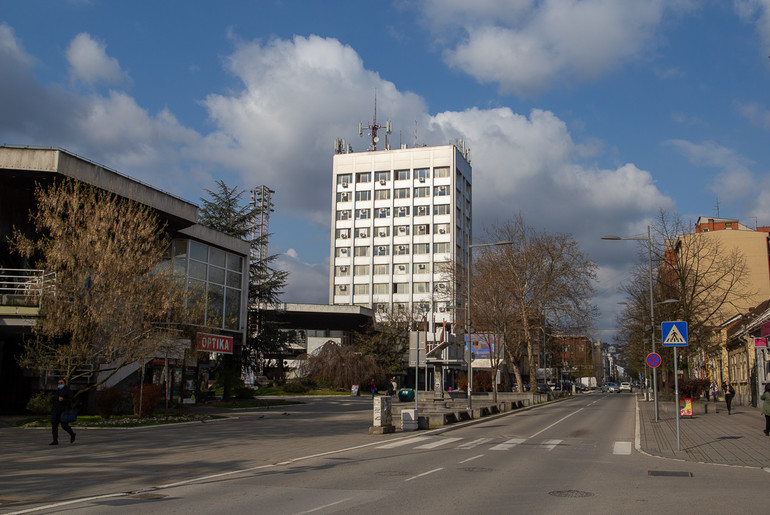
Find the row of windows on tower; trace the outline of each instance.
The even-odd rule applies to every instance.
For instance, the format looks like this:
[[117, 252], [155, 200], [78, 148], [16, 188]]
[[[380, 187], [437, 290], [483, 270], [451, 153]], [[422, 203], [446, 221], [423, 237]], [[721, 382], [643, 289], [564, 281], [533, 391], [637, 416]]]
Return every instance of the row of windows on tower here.
[[[382, 208], [368, 208], [356, 209], [354, 214], [353, 210], [347, 209], [337, 210], [335, 217], [337, 221], [349, 220], [355, 213], [355, 219], [368, 219], [372, 218], [372, 211], [374, 214], [374, 218], [389, 218], [391, 215], [391, 207], [384, 207]], [[449, 215], [451, 212], [451, 204], [439, 204], [434, 206], [431, 211], [431, 206], [414, 206], [414, 216], [429, 216], [431, 213], [436, 216], [443, 215]], [[411, 216], [412, 211], [411, 206], [398, 206], [393, 208], [393, 213], [395, 217], [406, 217]]]
[[[391, 226], [383, 226], [379, 227], [358, 227], [354, 229], [347, 228], [335, 229], [335, 239], [346, 239], [351, 238], [351, 235], [360, 238], [368, 238], [373, 235], [376, 237], [387, 237], [391, 235]], [[392, 232], [394, 236], [409, 236], [411, 231], [416, 236], [430, 235], [431, 229], [430, 224], [415, 224], [414, 226], [406, 225], [399, 225], [392, 227]], [[450, 228], [450, 224], [446, 223], [433, 224], [433, 233], [438, 235], [449, 234]]]
[[[375, 200], [386, 200], [391, 199], [391, 189], [378, 189], [373, 191], [368, 189], [366, 190], [359, 190], [354, 193], [349, 191], [341, 191], [336, 193], [336, 202], [350, 202], [354, 197], [356, 201], [368, 201], [372, 199], [372, 192]], [[416, 187], [412, 189], [408, 188], [396, 188], [392, 190], [392, 197], [396, 199], [412, 198], [427, 198], [431, 196], [431, 187]], [[438, 197], [448, 196], [450, 192], [450, 188], [447, 184], [440, 186], [434, 186], [432, 190], [432, 195]]]
[[[352, 285], [352, 293], [355, 295], [367, 295], [371, 292], [373, 295], [404, 294], [415, 293], [413, 294], [427, 293], [431, 293], [430, 282], [395, 282], [393, 283], [377, 283], [371, 284], [365, 283]], [[335, 289], [335, 295], [347, 295], [351, 290], [351, 286], [347, 284], [336, 284]], [[433, 291], [440, 293], [447, 291], [448, 285], [445, 283], [435, 283]]]
[[[409, 255], [411, 249], [413, 254], [418, 255], [427, 254], [431, 253], [431, 243], [413, 243], [412, 245], [406, 244], [392, 245], [392, 255]], [[376, 245], [372, 246], [367, 245], [355, 246], [352, 254], [357, 257], [364, 257], [372, 255], [377, 256], [386, 256], [391, 255], [391, 245]], [[448, 242], [435, 242], [433, 245], [433, 254], [442, 254], [450, 252], [451, 244]], [[349, 247], [335, 247], [335, 257], [348, 257], [350, 252]]]
[[[414, 177], [414, 179], [428, 179], [432, 176], [430, 168], [419, 168], [414, 170], [404, 169], [400, 169], [392, 171], [392, 177], [396, 180], [408, 180]], [[374, 171], [373, 176], [375, 182], [386, 181], [391, 180], [391, 170], [384, 171]], [[372, 181], [372, 172], [358, 172], [355, 175], [355, 183], [367, 183]], [[436, 178], [450, 177], [450, 171], [449, 167], [437, 167], [433, 169], [433, 176]], [[353, 174], [347, 173], [337, 175], [337, 184], [349, 184], [353, 178]]]

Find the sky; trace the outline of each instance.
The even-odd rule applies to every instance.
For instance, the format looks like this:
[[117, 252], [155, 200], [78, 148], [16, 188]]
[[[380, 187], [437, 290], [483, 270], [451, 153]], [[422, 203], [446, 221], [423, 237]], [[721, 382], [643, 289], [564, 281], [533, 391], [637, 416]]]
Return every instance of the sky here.
[[4, 3], [0, 15], [0, 144], [60, 147], [199, 205], [218, 180], [245, 190], [263, 184], [275, 190], [269, 251], [290, 274], [283, 302], [328, 303], [332, 156], [335, 137], [345, 138], [355, 151], [366, 151], [368, 142], [358, 135], [358, 122], [371, 123], [377, 98], [377, 121], [392, 120], [391, 144], [444, 145], [462, 139], [472, 149], [474, 243], [487, 242], [486, 230], [521, 213], [536, 230], [571, 234], [599, 267], [595, 301], [602, 313], [593, 336], [611, 341], [622, 295], [617, 291], [639, 258], [638, 241], [601, 241], [601, 235], [644, 236], [662, 209], [694, 222], [700, 215], [734, 218], [751, 227], [770, 224], [770, 0], [521, 0], [263, 1], [28, 0]]

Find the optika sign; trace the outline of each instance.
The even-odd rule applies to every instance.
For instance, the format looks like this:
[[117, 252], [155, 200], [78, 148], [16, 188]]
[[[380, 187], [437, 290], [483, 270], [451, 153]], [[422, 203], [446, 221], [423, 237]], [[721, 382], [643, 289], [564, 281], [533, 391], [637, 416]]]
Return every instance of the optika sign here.
[[197, 350], [208, 352], [215, 352], [229, 354], [233, 354], [233, 347], [234, 341], [232, 337], [201, 333], [197, 333], [196, 346]]

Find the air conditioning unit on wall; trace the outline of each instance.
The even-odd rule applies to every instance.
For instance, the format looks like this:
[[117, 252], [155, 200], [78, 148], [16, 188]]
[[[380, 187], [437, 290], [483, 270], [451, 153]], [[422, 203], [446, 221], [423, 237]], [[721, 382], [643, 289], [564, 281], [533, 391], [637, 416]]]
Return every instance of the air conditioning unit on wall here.
[[387, 236], [387, 231], [383, 230], [380, 230], [379, 232], [379, 236], [382, 237]]

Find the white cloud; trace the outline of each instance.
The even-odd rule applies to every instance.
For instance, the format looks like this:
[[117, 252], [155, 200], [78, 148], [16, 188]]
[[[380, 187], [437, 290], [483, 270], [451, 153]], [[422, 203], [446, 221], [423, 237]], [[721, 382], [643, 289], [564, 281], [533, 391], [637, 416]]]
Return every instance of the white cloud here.
[[476, 11], [477, 3], [453, 2], [447, 4], [431, 0], [423, 5], [428, 18], [434, 21], [437, 34], [448, 29], [461, 29], [467, 37], [445, 53], [446, 63], [463, 70], [483, 82], [497, 82], [502, 90], [531, 95], [552, 87], [556, 82], [594, 80], [616, 68], [628, 60], [641, 58], [655, 43], [655, 32], [667, 9], [683, 8], [683, 2], [620, 0], [565, 0], [485, 2]]
[[723, 200], [730, 201], [748, 197], [753, 194], [756, 183], [749, 169], [751, 161], [737, 154], [731, 149], [712, 141], [708, 141], [698, 144], [684, 140], [670, 140], [665, 143], [672, 146], [693, 164], [701, 166], [715, 167], [721, 170], [711, 182], [708, 187]]
[[734, 0], [734, 8], [739, 17], [745, 22], [755, 24], [758, 32], [766, 45], [770, 45], [770, 0]]
[[95, 40], [88, 33], [79, 33], [71, 42], [66, 52], [66, 56], [70, 66], [70, 73], [73, 78], [88, 84], [93, 84], [100, 82], [116, 85], [128, 81], [128, 76], [121, 68], [117, 59], [108, 56], [106, 52], [106, 45]]
[[741, 115], [748, 120], [751, 124], [764, 129], [770, 129], [770, 110], [765, 109], [764, 107], [755, 102], [749, 102], [747, 103], [742, 103], [738, 104], [738, 109]]

